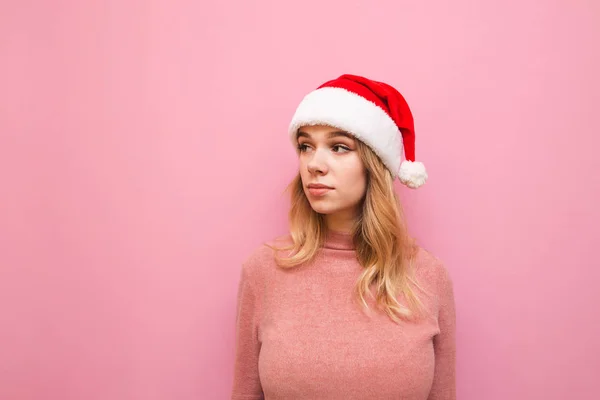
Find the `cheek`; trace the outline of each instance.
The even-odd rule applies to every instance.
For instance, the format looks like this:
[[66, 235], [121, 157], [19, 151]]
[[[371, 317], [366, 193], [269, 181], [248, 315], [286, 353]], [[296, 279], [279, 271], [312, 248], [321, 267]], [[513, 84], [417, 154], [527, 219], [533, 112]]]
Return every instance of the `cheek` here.
[[304, 166], [300, 165], [300, 171], [299, 169], [301, 179], [302, 181], [303, 182], [307, 181], [308, 177], [308, 172]]
[[306, 174], [306, 167], [305, 162], [303, 162], [301, 158], [298, 161], [298, 170], [302, 176]]
[[365, 171], [361, 168], [355, 168], [357, 169], [347, 170], [343, 179], [343, 186], [345, 194], [352, 197], [352, 198], [361, 197], [364, 193], [366, 189], [366, 175]]
[[359, 176], [354, 183], [354, 191], [357, 197], [361, 198], [365, 193], [366, 191], [366, 178], [363, 176]]

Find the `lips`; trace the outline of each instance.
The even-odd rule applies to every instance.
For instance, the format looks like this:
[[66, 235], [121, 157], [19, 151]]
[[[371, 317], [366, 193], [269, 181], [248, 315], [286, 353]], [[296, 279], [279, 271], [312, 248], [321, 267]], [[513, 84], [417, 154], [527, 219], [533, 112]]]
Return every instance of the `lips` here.
[[334, 189], [331, 187], [326, 185], [320, 184], [310, 184], [309, 183], [308, 188], [321, 189]]
[[321, 197], [326, 196], [327, 193], [333, 190], [334, 189], [325, 185], [315, 184], [310, 184], [312, 185], [308, 185], [308, 189], [307, 189], [309, 194], [314, 197]]

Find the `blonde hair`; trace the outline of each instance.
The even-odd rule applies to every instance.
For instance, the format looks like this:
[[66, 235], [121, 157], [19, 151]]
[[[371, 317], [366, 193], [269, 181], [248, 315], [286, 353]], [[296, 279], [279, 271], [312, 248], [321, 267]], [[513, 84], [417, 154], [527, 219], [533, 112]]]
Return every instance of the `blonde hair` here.
[[[376, 154], [363, 142], [356, 140], [358, 153], [367, 171], [367, 190], [361, 204], [362, 211], [355, 223], [352, 235], [358, 260], [364, 268], [356, 283], [355, 290], [355, 299], [363, 306], [363, 310], [368, 311], [369, 307], [365, 299], [367, 292], [371, 298], [376, 298], [377, 307], [385, 312], [396, 324], [403, 320], [413, 320], [422, 314], [423, 304], [412, 285], [427, 293], [418, 283], [415, 278], [414, 260], [418, 249], [414, 239], [409, 236], [404, 218], [401, 204], [395, 191], [391, 174]], [[274, 250], [293, 250], [287, 258], [275, 253], [276, 264], [283, 268], [288, 269], [313, 260], [324, 243], [327, 235], [327, 228], [323, 216], [313, 210], [304, 192], [300, 174], [298, 174], [284, 191], [291, 191], [291, 207], [289, 213], [290, 235], [293, 243], [286, 247], [267, 246]], [[404, 295], [407, 305], [401, 304], [396, 298], [400, 295]], [[376, 297], [372, 294], [371, 285], [376, 285]]]

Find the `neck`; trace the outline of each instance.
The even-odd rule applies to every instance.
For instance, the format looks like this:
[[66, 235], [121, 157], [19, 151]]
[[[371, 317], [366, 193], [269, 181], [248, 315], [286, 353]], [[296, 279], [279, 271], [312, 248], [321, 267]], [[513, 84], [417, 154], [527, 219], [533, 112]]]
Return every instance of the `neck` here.
[[358, 217], [358, 213], [357, 209], [344, 209], [332, 214], [328, 214], [324, 216], [325, 225], [332, 231], [349, 233], [353, 231], [356, 221]]
[[323, 247], [328, 249], [345, 250], [351, 250], [356, 249], [353, 240], [353, 234], [348, 231], [340, 231], [329, 228], [326, 235], [325, 241]]

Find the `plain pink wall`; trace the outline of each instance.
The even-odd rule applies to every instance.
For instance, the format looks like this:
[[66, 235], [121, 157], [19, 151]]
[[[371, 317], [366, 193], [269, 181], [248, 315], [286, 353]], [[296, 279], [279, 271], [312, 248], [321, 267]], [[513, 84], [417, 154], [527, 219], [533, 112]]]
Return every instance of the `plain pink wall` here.
[[406, 96], [416, 117], [417, 155], [430, 170], [429, 184], [415, 192], [399, 186], [413, 234], [447, 263], [455, 282], [458, 331], [458, 398], [462, 400], [531, 399], [598, 399], [597, 379], [600, 369], [599, 274], [599, 179], [600, 7], [598, 1], [377, 1], [235, 1], [194, 2], [146, 0], [87, 2], [2, 2], [0, 13], [0, 395], [3, 400], [227, 399], [232, 379], [235, 299], [240, 263], [256, 245], [286, 230], [287, 199], [281, 193], [297, 168], [294, 152], [284, 131], [301, 96], [321, 82], [343, 73], [363, 74], [393, 84]]

